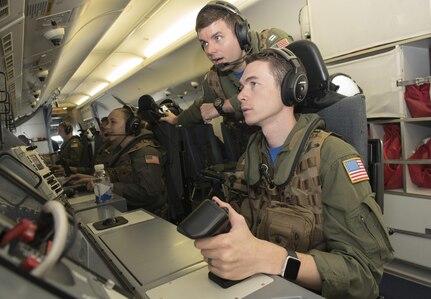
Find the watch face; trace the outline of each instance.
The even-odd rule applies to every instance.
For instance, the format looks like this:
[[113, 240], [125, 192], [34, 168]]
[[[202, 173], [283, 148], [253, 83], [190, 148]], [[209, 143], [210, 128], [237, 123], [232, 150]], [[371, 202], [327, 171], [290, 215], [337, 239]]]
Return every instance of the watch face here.
[[222, 107], [224, 103], [222, 102], [224, 101], [218, 98], [214, 103], [214, 104], [217, 108], [221, 108]]
[[286, 268], [284, 274], [284, 278], [288, 279], [289, 280], [296, 280], [299, 271], [300, 265], [301, 263], [299, 259], [289, 256], [288, 259], [286, 266]]
[[219, 98], [217, 98], [214, 102], [214, 104], [213, 104], [216, 109], [221, 116], [225, 115], [224, 114], [223, 108], [224, 100]]

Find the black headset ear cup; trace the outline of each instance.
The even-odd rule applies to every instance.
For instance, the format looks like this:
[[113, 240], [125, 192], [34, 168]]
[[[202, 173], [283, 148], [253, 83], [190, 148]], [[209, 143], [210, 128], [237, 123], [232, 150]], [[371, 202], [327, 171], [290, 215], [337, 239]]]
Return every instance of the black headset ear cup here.
[[246, 19], [245, 19], [240, 16], [241, 20], [236, 23], [235, 26], [235, 33], [241, 49], [246, 51], [247, 52], [251, 51], [252, 46], [251, 43], [251, 34], [250, 27]]
[[292, 70], [286, 74], [283, 80], [281, 89], [281, 93], [283, 104], [287, 106], [293, 106], [298, 104], [302, 102], [305, 98], [307, 94], [308, 86], [308, 81], [306, 75], [302, 72], [296, 73]]
[[128, 112], [129, 116], [127, 120], [126, 121], [125, 130], [125, 134], [128, 135], [136, 135], [138, 134], [140, 130], [142, 125], [140, 124], [142, 123], [141, 119], [136, 113], [133, 108], [125, 104], [124, 108], [129, 111]]
[[65, 134], [69, 134], [73, 132], [73, 128], [72, 124], [64, 121], [60, 124], [64, 129]]
[[308, 80], [305, 72], [299, 60], [290, 50], [284, 48], [282, 49], [273, 49], [283, 57], [293, 68], [287, 72], [283, 79], [281, 86], [281, 97], [284, 105], [289, 106], [294, 106], [298, 104], [304, 100], [307, 94], [308, 88]]

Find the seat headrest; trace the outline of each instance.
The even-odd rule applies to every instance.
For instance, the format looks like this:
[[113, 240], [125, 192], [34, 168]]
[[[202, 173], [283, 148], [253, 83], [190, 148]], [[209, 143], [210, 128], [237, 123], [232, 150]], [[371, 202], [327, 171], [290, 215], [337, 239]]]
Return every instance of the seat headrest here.
[[156, 103], [154, 99], [151, 95], [146, 94], [142, 96], [141, 96], [138, 101], [138, 108], [139, 106], [138, 112], [144, 111], [147, 110], [156, 110], [158, 109], [158, 105]]
[[321, 96], [321, 93], [327, 91], [329, 75], [328, 71], [324, 62], [321, 54], [317, 46], [312, 42], [308, 40], [300, 40], [291, 43], [286, 47], [294, 53], [300, 60], [302, 62], [306, 72], [309, 84], [308, 89], [308, 93], [307, 97], [312, 97]]

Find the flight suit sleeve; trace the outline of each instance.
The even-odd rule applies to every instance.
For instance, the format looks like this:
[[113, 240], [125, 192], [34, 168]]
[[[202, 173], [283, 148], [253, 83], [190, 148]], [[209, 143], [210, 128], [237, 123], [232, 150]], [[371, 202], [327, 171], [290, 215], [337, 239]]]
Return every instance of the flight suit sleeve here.
[[238, 95], [234, 95], [236, 96], [229, 97], [228, 99], [230, 103], [235, 111], [241, 111], [241, 104], [238, 98]]
[[[231, 73], [228, 75], [219, 77], [219, 80], [224, 92], [225, 96], [225, 100], [229, 100], [229, 101], [233, 108], [236, 112], [241, 112], [241, 105], [238, 96], [240, 83], [239, 85], [239, 78], [236, 77], [235, 74]], [[214, 94], [213, 96], [214, 99], [211, 101], [214, 101], [216, 97]], [[209, 86], [209, 83], [207, 87], [211, 90]]]
[[200, 109], [201, 104], [202, 105], [203, 101], [203, 97], [199, 97], [186, 109], [177, 116], [178, 124], [181, 125], [188, 125], [197, 124], [202, 122], [202, 119]]
[[286, 46], [294, 41], [291, 35], [290, 35], [286, 32], [283, 30], [276, 28], [266, 28], [259, 33], [260, 44], [259, 45], [259, 51], [261, 51], [265, 49], [274, 48], [285, 48]]
[[[322, 295], [327, 298], [376, 298], [378, 294], [378, 286], [383, 274], [384, 265], [393, 258], [393, 251], [380, 209], [375, 200], [368, 180], [353, 182], [345, 163], [358, 155], [352, 147], [337, 137], [329, 136], [322, 147], [321, 160], [322, 195], [324, 215], [324, 233], [327, 240], [327, 249], [323, 251], [314, 249], [309, 252], [314, 258], [322, 280]], [[327, 147], [328, 142], [333, 144]]]
[[178, 125], [190, 125], [195, 124], [202, 123], [202, 118], [201, 114], [200, 107], [203, 103], [212, 103], [216, 100], [216, 96], [209, 86], [208, 79], [208, 73], [202, 81], [202, 96], [198, 98], [193, 102], [191, 106], [190, 106], [179, 115], [178, 116]]
[[[188, 125], [200, 123], [202, 122], [200, 107], [203, 103], [214, 103], [217, 98], [215, 93], [210, 86], [208, 75], [206, 75], [202, 83], [202, 89], [203, 95], [194, 101], [192, 105], [190, 106], [179, 115], [178, 116], [178, 125]], [[220, 78], [219, 79], [221, 82], [224, 91], [227, 96], [224, 100], [229, 100], [230, 104], [231, 104], [235, 111], [241, 111], [240, 101], [237, 99], [238, 91], [237, 84], [233, 83], [239, 81], [232, 73], [231, 75]]]
[[163, 174], [162, 159], [160, 151], [154, 147], [150, 146], [145, 146], [136, 151], [130, 153], [131, 157], [132, 171], [134, 180], [130, 182], [118, 182], [114, 183], [114, 192], [128, 199], [128, 203], [138, 206], [145, 206], [149, 209], [156, 204], [156, 202], [160, 196], [164, 191]]

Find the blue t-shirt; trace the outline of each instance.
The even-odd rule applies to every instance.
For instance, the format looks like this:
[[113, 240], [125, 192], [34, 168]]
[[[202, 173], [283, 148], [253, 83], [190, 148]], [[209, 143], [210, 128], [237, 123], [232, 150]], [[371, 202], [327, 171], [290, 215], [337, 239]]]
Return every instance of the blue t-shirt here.
[[244, 72], [243, 70], [242, 72], [238, 73], [234, 73], [234, 74], [239, 80], [241, 78]]
[[274, 148], [270, 148], [267, 144], [266, 146], [267, 148], [271, 158], [273, 165], [275, 162], [275, 160], [278, 154], [282, 148], [283, 146], [276, 147]]

